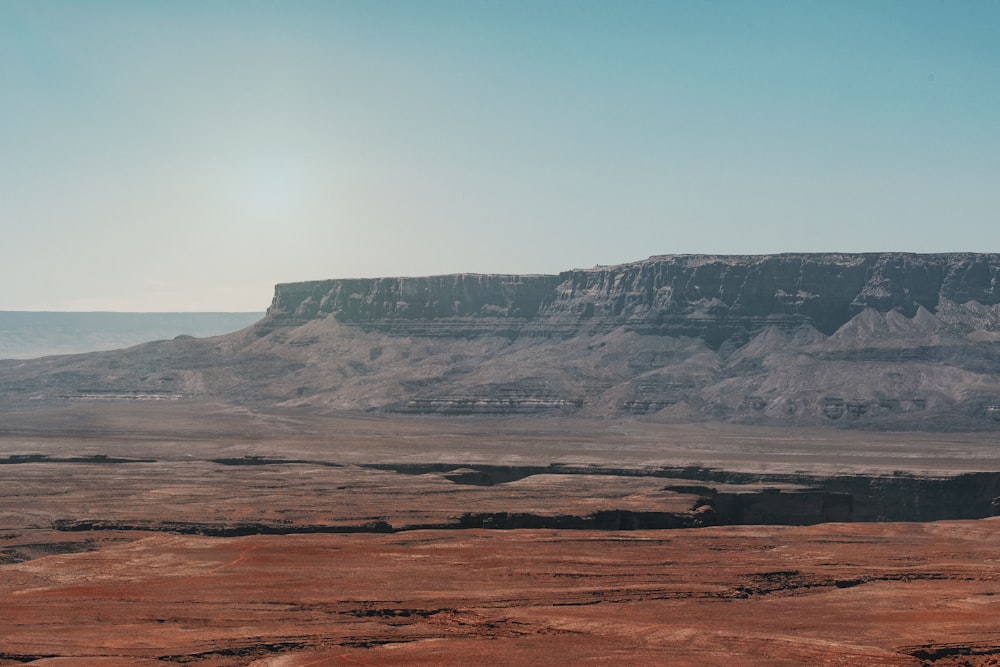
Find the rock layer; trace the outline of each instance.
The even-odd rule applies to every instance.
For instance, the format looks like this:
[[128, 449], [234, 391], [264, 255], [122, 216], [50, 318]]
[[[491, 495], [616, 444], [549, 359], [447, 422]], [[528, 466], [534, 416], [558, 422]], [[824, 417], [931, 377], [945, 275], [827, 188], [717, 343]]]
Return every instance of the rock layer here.
[[414, 278], [380, 278], [279, 284], [262, 331], [332, 315], [337, 321], [370, 330], [399, 335], [462, 337], [486, 334], [560, 336], [608, 331], [620, 327], [646, 334], [699, 337], [716, 349], [726, 341], [742, 344], [769, 325], [791, 330], [807, 323], [828, 336], [868, 307], [882, 313], [895, 311], [912, 318], [921, 307], [935, 313], [941, 297], [959, 303], [974, 301], [985, 306], [1000, 303], [1000, 254], [941, 254], [873, 253], [869, 254], [793, 254], [746, 256], [712, 256], [690, 255], [658, 256], [625, 265], [568, 271], [555, 275], [457, 275]]
[[162, 341], [115, 352], [16, 363], [0, 361], [0, 394], [9, 398], [89, 400], [170, 400], [210, 397], [244, 405], [279, 405], [320, 411], [353, 410], [417, 414], [490, 415], [569, 413], [590, 417], [625, 416], [672, 422], [716, 420], [744, 423], [824, 424], [894, 429], [996, 429], [1000, 421], [1000, 255], [884, 253], [751, 256], [662, 256], [626, 265], [569, 271], [555, 276], [466, 275], [321, 281], [278, 285], [268, 315], [249, 329], [213, 339]]

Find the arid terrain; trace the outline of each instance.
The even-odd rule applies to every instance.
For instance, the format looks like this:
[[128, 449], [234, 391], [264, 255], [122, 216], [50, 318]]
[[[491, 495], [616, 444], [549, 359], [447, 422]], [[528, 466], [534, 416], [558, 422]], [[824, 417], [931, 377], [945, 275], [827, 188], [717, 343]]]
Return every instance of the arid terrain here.
[[765, 1], [615, 0], [0, 0], [0, 596], [0, 667], [329, 667], [341, 665], [571, 667], [1000, 667], [1000, 0]]
[[88, 398], [221, 400], [254, 408], [278, 406], [324, 412], [350, 410], [384, 414], [517, 415], [556, 413], [587, 418], [625, 417], [660, 423], [722, 422], [739, 424], [903, 430], [997, 430], [1000, 416], [1000, 255], [964, 253], [948, 254], [872, 253], [735, 256], [658, 256], [628, 264], [569, 270], [556, 275], [456, 275], [407, 278], [341, 279], [279, 284], [264, 318], [242, 330], [210, 338], [180, 337], [107, 352], [26, 360], [0, 360], [0, 401]]
[[[317, 415], [295, 410], [254, 411], [221, 403], [173, 401], [68, 400], [5, 405], [0, 438], [0, 665], [310, 665], [369, 664], [1000, 665], [1000, 533], [992, 498], [1000, 495], [994, 437], [983, 433], [890, 433], [704, 424], [688, 426], [556, 418]], [[915, 522], [889, 521], [913, 516], [946, 520]]]
[[0, 665], [178, 665], [286, 667], [344, 664], [1000, 665], [1000, 290], [1000, 255], [876, 253], [754, 256], [668, 256], [547, 276], [473, 275], [280, 283], [266, 315], [248, 328], [212, 338], [182, 337], [111, 351], [0, 363]]

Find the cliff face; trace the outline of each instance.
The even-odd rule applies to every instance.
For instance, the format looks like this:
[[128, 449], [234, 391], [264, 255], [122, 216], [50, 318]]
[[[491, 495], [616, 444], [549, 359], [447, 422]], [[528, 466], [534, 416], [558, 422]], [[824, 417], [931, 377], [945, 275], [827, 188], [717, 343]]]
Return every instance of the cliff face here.
[[911, 319], [921, 306], [933, 314], [942, 298], [961, 304], [973, 300], [985, 306], [1000, 303], [1000, 254], [936, 254], [874, 253], [870, 254], [795, 254], [752, 256], [658, 256], [630, 264], [569, 271], [556, 275], [459, 275], [411, 278], [332, 280], [278, 285], [261, 332], [333, 315], [337, 321], [369, 331], [412, 336], [470, 337], [484, 334], [554, 336], [606, 332], [621, 327], [636, 333], [700, 338], [716, 349], [726, 341], [739, 346], [770, 325], [789, 330], [808, 324], [828, 336], [868, 307], [882, 313], [896, 311]]
[[996, 429], [1000, 424], [1000, 255], [965, 254], [929, 255], [886, 253], [753, 256], [662, 256], [635, 263], [541, 276], [474, 275], [322, 281], [278, 285], [269, 313], [253, 327], [220, 338], [164, 341], [108, 353], [0, 364], [0, 396], [92, 400], [210, 397], [236, 402], [275, 404], [321, 410], [361, 410], [410, 413], [511, 415], [558, 412], [600, 417], [623, 415], [663, 421], [721, 420], [738, 422], [856, 425], [873, 428]]
[[297, 325], [309, 320], [333, 315], [339, 322], [360, 326], [363, 330], [410, 335], [454, 336], [463, 337], [479, 334], [516, 333], [529, 321], [538, 320], [546, 299], [550, 299], [560, 280], [560, 276], [531, 276], [461, 274], [414, 278], [390, 278], [331, 280], [276, 285], [274, 299], [263, 327]]

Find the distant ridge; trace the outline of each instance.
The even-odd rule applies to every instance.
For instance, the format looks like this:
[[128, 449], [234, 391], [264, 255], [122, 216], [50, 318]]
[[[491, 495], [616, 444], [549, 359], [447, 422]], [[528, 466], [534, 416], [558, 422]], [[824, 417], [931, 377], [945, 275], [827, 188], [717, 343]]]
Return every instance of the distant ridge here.
[[117, 349], [155, 340], [169, 339], [181, 335], [200, 337], [220, 335], [244, 328], [262, 317], [262, 312], [180, 312], [158, 313], [23, 311], [0, 311], [0, 359], [26, 359], [50, 355], [69, 354]]
[[469, 415], [556, 414], [679, 422], [701, 421], [929, 430], [1000, 428], [1000, 254], [806, 253], [750, 256], [678, 255], [546, 275], [463, 274], [405, 278], [339, 279], [279, 284], [266, 315], [239, 331], [219, 337], [171, 339], [116, 351], [22, 362], [0, 362], [0, 395], [9, 400], [213, 400], [321, 411], [355, 410], [382, 413]]
[[806, 324], [829, 336], [862, 310], [896, 311], [910, 319], [922, 308], [934, 313], [943, 301], [991, 306], [1000, 303], [1000, 255], [975, 253], [925, 254], [888, 252], [880, 253], [791, 253], [768, 255], [659, 255], [628, 264], [569, 270], [556, 275], [464, 274], [403, 278], [341, 279], [279, 284], [261, 331], [331, 316], [341, 323], [387, 334], [461, 338], [504, 331], [509, 336], [566, 336], [610, 331], [620, 327], [642, 334], [701, 338], [712, 348], [739, 346], [770, 325], [790, 330]]

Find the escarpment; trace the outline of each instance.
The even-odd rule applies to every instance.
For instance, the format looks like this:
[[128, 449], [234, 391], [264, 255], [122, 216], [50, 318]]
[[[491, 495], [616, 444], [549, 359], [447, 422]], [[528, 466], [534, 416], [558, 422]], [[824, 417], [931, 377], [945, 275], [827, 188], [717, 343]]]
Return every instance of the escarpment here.
[[1000, 255], [875, 253], [738, 256], [658, 256], [629, 264], [568, 271], [555, 275], [472, 275], [336, 280], [279, 284], [265, 318], [247, 329], [217, 338], [161, 341], [119, 351], [0, 365], [0, 395], [68, 400], [141, 400], [203, 397], [317, 410], [357, 410], [387, 413], [462, 415], [570, 414], [589, 417], [623, 416], [656, 421], [820, 424], [871, 428], [986, 429], [1000, 428]]
[[620, 327], [643, 334], [700, 338], [715, 349], [725, 343], [742, 344], [769, 325], [788, 330], [807, 324], [828, 336], [868, 307], [882, 313], [896, 311], [911, 319], [921, 307], [935, 313], [942, 298], [959, 303], [972, 301], [989, 306], [1000, 303], [1000, 255], [874, 253], [870, 254], [793, 254], [750, 256], [658, 256], [625, 265], [568, 271], [555, 275], [457, 275], [411, 278], [386, 278], [321, 281], [278, 285], [268, 316], [258, 329], [263, 332], [325, 316], [362, 329], [397, 335], [460, 337], [484, 335], [564, 337], [584, 333], [604, 333]]
[[[259, 337], [310, 346], [320, 339], [302, 335], [312, 321], [339, 327], [341, 339], [367, 336], [379, 352], [356, 360], [347, 371], [362, 377], [342, 383], [363, 393], [380, 386], [378, 396], [351, 402], [341, 390], [339, 404], [409, 413], [470, 414], [532, 414], [554, 410], [590, 414], [623, 414], [673, 420], [804, 421], [834, 424], [915, 424], [933, 428], [1000, 423], [1000, 287], [1000, 255], [873, 253], [869, 254], [795, 254], [748, 256], [658, 256], [629, 264], [568, 271], [555, 275], [474, 275], [336, 280], [278, 285], [268, 316], [255, 327]], [[394, 349], [400, 356], [379, 358], [385, 349]], [[389, 377], [400, 379], [395, 386], [382, 384]]]
[[340, 322], [354, 324], [365, 330], [405, 335], [469, 336], [479, 334], [517, 335], [529, 321], [537, 320], [544, 304], [558, 284], [558, 276], [532, 276], [460, 274], [415, 278], [386, 278], [319, 281], [276, 285], [274, 302], [259, 330], [266, 332], [275, 327], [299, 324], [312, 319], [334, 316]]

